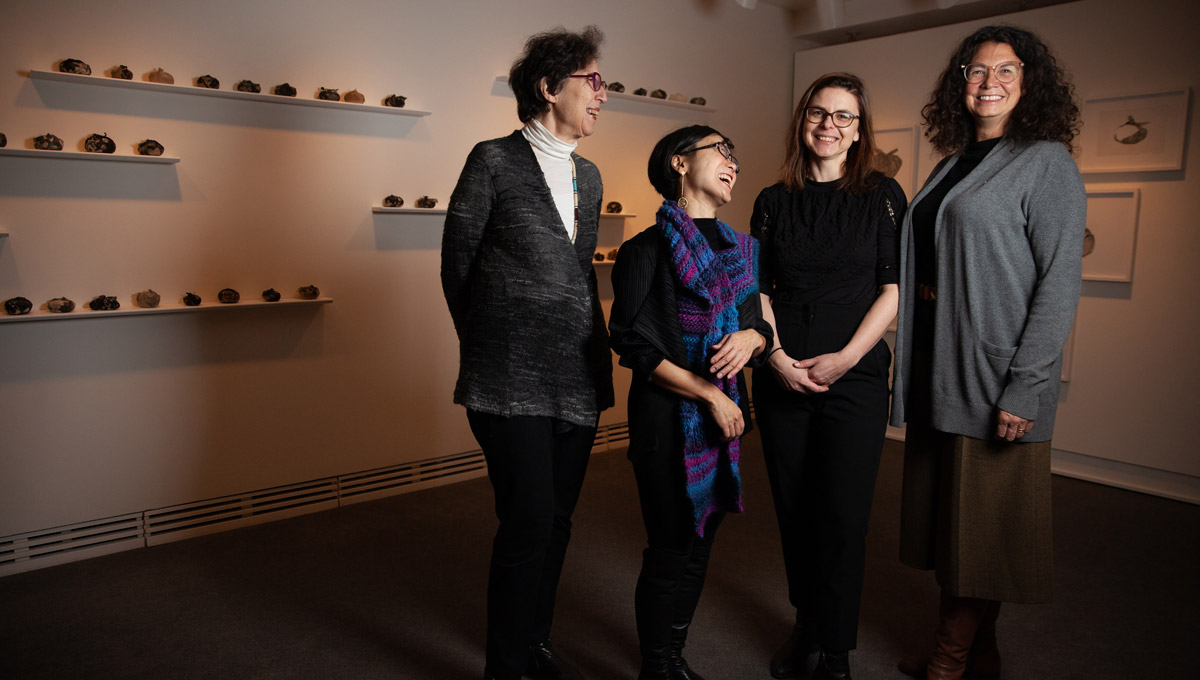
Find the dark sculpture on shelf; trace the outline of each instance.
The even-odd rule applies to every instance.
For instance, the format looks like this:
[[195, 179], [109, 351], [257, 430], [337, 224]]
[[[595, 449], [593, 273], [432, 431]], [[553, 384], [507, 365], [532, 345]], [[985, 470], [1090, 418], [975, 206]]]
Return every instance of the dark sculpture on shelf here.
[[343, 101], [350, 103], [355, 103], [360, 104], [365, 103], [365, 96], [355, 89], [348, 92], [342, 97]]
[[281, 295], [278, 291], [273, 288], [268, 289], [263, 291], [262, 294], [263, 299], [268, 302], [276, 302], [281, 299]]
[[434, 208], [437, 203], [437, 199], [430, 197], [426, 195], [416, 199], [416, 207], [421, 208]]
[[89, 303], [89, 307], [95, 311], [112, 311], [120, 308], [120, 303], [115, 296], [98, 295]]
[[321, 100], [330, 101], [340, 101], [340, 96], [336, 88], [329, 88], [319, 87], [317, 98]]
[[7, 143], [7, 136], [2, 133], [0, 133], [0, 148], [6, 147]]
[[616, 201], [610, 201], [606, 206], [606, 212], [611, 214], [622, 213], [622, 204]]
[[644, 88], [638, 88], [633, 91], [634, 96], [635, 95], [640, 96], [644, 96], [647, 94], [647, 90]]
[[147, 289], [134, 294], [134, 302], [138, 307], [147, 308], [154, 308], [159, 306], [162, 297], [155, 291], [151, 289]]
[[242, 80], [235, 84], [235, 90], [240, 92], [255, 93], [261, 93], [261, 87], [260, 85], [249, 80]]
[[211, 75], [203, 75], [196, 78], [196, 86], [209, 89], [219, 89], [219, 80]]
[[191, 292], [186, 292], [183, 297], [183, 305], [192, 307], [200, 305], [203, 299], [198, 295]]
[[88, 152], [97, 153], [114, 153], [116, 148], [114, 141], [105, 134], [92, 134], [84, 140], [84, 150]]
[[302, 299], [309, 300], [317, 299], [320, 294], [319, 288], [313, 285], [298, 288], [298, 294]]
[[139, 143], [137, 147], [138, 154], [148, 156], [161, 156], [164, 152], [164, 148], [162, 144], [152, 139], [148, 139]]
[[24, 315], [29, 313], [32, 309], [32, 302], [26, 298], [18, 296], [5, 301], [4, 306], [6, 313], [10, 315]]
[[69, 58], [60, 62], [58, 70], [64, 73], [82, 75], [92, 75], [91, 67], [86, 63], [80, 60]]
[[619, 82], [614, 82], [607, 85], [607, 90], [611, 92], [621, 93], [625, 93], [625, 86]]
[[63, 143], [62, 139], [50, 133], [45, 134], [34, 138], [34, 148], [40, 150], [49, 150], [58, 151], [63, 149]]
[[693, 97], [689, 103], [694, 105], [701, 106], [706, 106], [707, 103], [705, 97]]
[[230, 304], [237, 303], [240, 299], [240, 294], [235, 290], [231, 288], [225, 288], [218, 292], [218, 301], [225, 304]]
[[161, 84], [174, 84], [174, 77], [160, 67], [155, 69], [147, 74], [147, 79], [149, 82], [153, 82]]
[[273, 88], [273, 94], [281, 96], [295, 97], [297, 93], [296, 89], [288, 83], [285, 83], [278, 85]]
[[389, 195], [383, 199], [382, 206], [388, 208], [399, 208], [403, 206], [404, 202], [403, 198], [396, 195]]
[[603, 262], [605, 259], [605, 255], [599, 251], [594, 252], [594, 261], [599, 262]]
[[391, 94], [383, 100], [384, 106], [399, 108], [404, 108], [407, 97], [395, 94]]
[[132, 80], [133, 74], [131, 70], [125, 65], [121, 64], [111, 69], [110, 76], [113, 78], [128, 80]]
[[666, 99], [667, 95], [665, 91], [661, 89], [657, 89], [653, 91], [648, 95], [652, 98], [661, 99]]
[[52, 298], [47, 303], [47, 311], [54, 313], [69, 313], [75, 310], [76, 305], [74, 301], [64, 297]]

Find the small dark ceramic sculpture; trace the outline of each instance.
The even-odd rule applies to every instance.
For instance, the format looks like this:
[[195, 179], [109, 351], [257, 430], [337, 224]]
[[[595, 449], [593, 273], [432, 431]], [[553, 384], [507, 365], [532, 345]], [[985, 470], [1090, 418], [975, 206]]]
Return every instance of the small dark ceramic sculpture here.
[[235, 84], [235, 90], [240, 92], [255, 93], [261, 93], [261, 87], [260, 85], [249, 80], [242, 80]]
[[618, 253], [618, 249], [611, 249], [606, 256], [607, 261], [615, 261]]
[[134, 294], [134, 302], [138, 307], [147, 308], [154, 308], [159, 306], [162, 297], [155, 291], [151, 289], [147, 289]]
[[115, 296], [99, 295], [89, 302], [89, 306], [92, 310], [99, 311], [112, 311], [120, 308], [120, 304]]
[[105, 134], [93, 134], [84, 140], [84, 150], [88, 152], [97, 153], [114, 153], [116, 148], [114, 141]]
[[403, 198], [396, 195], [390, 195], [383, 199], [382, 207], [393, 208], [398, 208], [403, 206], [404, 202]]
[[83, 75], [91, 75], [91, 69], [88, 64], [80, 60], [68, 58], [59, 63], [58, 71], [65, 73]]
[[273, 94], [283, 96], [294, 97], [297, 93], [296, 89], [288, 83], [285, 83], [278, 85], [273, 88]]
[[5, 301], [4, 306], [6, 313], [10, 315], [24, 315], [29, 313], [32, 309], [32, 302], [26, 298], [18, 296]]
[[345, 94], [342, 98], [344, 102], [361, 104], [365, 102], [365, 97], [355, 89], [353, 89]]
[[6, 147], [7, 143], [7, 137], [2, 133], [0, 133], [0, 148]]
[[633, 95], [644, 96], [647, 94], [647, 90], [644, 88], [638, 88], [633, 91]]
[[611, 92], [621, 93], [625, 93], [625, 86], [619, 82], [614, 82], [607, 85], [607, 90]]
[[340, 96], [336, 88], [328, 88], [320, 87], [316, 97], [321, 100], [332, 101], [340, 101]]
[[161, 156], [164, 152], [164, 147], [158, 142], [152, 139], [148, 139], [139, 143], [137, 149], [138, 154], [148, 156]]
[[211, 75], [203, 75], [196, 78], [196, 86], [209, 89], [219, 89], [219, 80]]
[[268, 289], [263, 291], [262, 294], [263, 299], [268, 302], [278, 302], [281, 298], [281, 294], [273, 288]]
[[319, 288], [314, 285], [301, 287], [297, 291], [299, 295], [302, 299], [310, 300], [318, 298], [320, 294]]
[[197, 306], [201, 304], [202, 300], [200, 296], [195, 294], [191, 292], [186, 292], [183, 297], [183, 301], [186, 306]]
[[706, 106], [707, 103], [705, 97], [693, 97], [689, 103], [699, 106]]
[[426, 196], [422, 196], [416, 200], [416, 207], [421, 208], [434, 208], [437, 203], [437, 199]]
[[599, 262], [603, 262], [605, 259], [605, 255], [597, 250], [594, 254], [594, 261]]
[[649, 94], [650, 98], [662, 99], [666, 99], [667, 95], [665, 91], [661, 89], [656, 89]]
[[49, 312], [56, 313], [69, 313], [75, 310], [76, 304], [71, 300], [64, 297], [60, 297], [58, 298], [53, 298], [47, 302], [47, 308]]
[[219, 291], [218, 298], [219, 302], [227, 304], [237, 303], [240, 299], [240, 294], [236, 290], [229, 288], [225, 288]]
[[163, 84], [173, 84], [174, 80], [173, 76], [159, 67], [147, 74], [147, 81]]
[[383, 100], [384, 106], [399, 108], [403, 108], [405, 106], [407, 97], [393, 94]]
[[606, 206], [606, 213], [614, 214], [622, 212], [622, 204], [616, 201], [610, 201]]
[[34, 148], [40, 150], [52, 150], [57, 151], [63, 149], [63, 142], [60, 138], [50, 133], [45, 134], [34, 138]]
[[110, 74], [112, 78], [128, 80], [132, 80], [133, 74], [131, 70], [127, 66], [122, 64], [111, 69]]

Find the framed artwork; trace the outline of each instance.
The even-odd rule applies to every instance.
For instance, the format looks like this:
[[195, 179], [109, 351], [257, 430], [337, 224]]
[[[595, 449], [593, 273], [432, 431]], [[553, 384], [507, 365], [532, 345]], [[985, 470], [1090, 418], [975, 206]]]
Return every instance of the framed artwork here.
[[1087, 193], [1087, 215], [1082, 267], [1083, 280], [1128, 282], [1132, 281], [1140, 201], [1140, 189], [1117, 189], [1105, 187], [1089, 189]]
[[874, 164], [875, 169], [896, 180], [911, 201], [917, 190], [917, 178], [918, 136], [916, 127], [876, 130], [874, 136], [878, 152]]
[[1189, 89], [1184, 89], [1152, 94], [1091, 99], [1084, 102], [1081, 141], [1080, 171], [1086, 173], [1102, 173], [1182, 170], [1189, 94]]

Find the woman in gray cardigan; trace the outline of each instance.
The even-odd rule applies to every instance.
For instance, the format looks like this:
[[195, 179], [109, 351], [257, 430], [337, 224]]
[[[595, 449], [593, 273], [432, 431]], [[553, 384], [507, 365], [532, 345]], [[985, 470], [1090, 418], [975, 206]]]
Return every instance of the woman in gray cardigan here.
[[607, 94], [596, 64], [603, 35], [593, 26], [577, 34], [560, 29], [530, 37], [523, 54], [513, 65], [509, 79], [524, 128], [502, 138], [478, 143], [469, 155], [450, 201], [443, 234], [441, 275], [443, 290], [460, 341], [460, 370], [453, 400], [466, 406], [469, 424], [486, 458], [499, 524], [493, 546], [487, 600], [486, 678], [513, 680], [526, 676], [539, 680], [583, 677], [550, 647], [549, 638], [557, 586], [570, 536], [571, 516], [580, 492], [601, 411], [613, 404], [611, 356], [591, 260], [596, 246], [602, 187], [595, 165], [573, 152], [578, 140], [591, 135]]
[[902, 660], [901, 671], [924, 678], [997, 677], [1001, 670], [994, 625], [1002, 601], [1036, 603], [1050, 600], [1052, 577], [1050, 455], [1063, 346], [1071, 327], [1079, 297], [1086, 204], [1083, 184], [1070, 152], [1079, 114], [1069, 82], [1047, 47], [1029, 31], [1003, 26], [982, 28], [958, 45], [923, 112], [931, 144], [947, 157], [936, 167], [905, 217], [901, 239], [902, 272], [892, 423], [907, 423], [901, 527], [901, 560], [912, 567], [934, 570], [942, 593], [933, 654]]

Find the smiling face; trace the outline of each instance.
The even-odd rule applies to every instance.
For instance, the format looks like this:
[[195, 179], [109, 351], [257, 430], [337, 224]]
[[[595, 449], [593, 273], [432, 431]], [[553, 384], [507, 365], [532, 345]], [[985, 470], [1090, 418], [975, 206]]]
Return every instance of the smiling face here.
[[720, 134], [710, 134], [687, 148], [709, 147], [684, 155], [675, 155], [672, 160], [672, 165], [681, 176], [680, 183], [681, 195], [687, 198], [689, 204], [686, 211], [693, 217], [714, 217], [716, 209], [728, 203], [732, 197], [732, 188], [736, 182], [738, 167], [732, 159], [726, 159], [715, 146], [708, 146], [724, 141]]
[[[550, 104], [550, 110], [537, 119], [558, 139], [568, 142], [575, 142], [594, 133], [601, 105], [608, 100], [606, 91], [603, 87], [598, 91], [592, 89], [588, 79], [584, 78], [567, 78], [559, 92], [551, 95], [543, 82], [543, 95]], [[594, 60], [573, 75], [584, 75], [598, 71], [597, 62]]]
[[989, 67], [982, 83], [966, 83], [965, 96], [965, 106], [975, 120], [977, 141], [1002, 136], [1009, 120], [1020, 99], [1023, 86], [1023, 73], [1019, 68], [1016, 79], [1009, 83], [1001, 83], [996, 77], [994, 67], [1004, 64], [1017, 64], [1021, 61], [1008, 43], [984, 42], [973, 54], [970, 63]]
[[[822, 123], [814, 124], [806, 119], [803, 124], [802, 135], [804, 143], [811, 154], [813, 163], [822, 166], [836, 168], [836, 175], [841, 176], [850, 147], [859, 140], [859, 130], [860, 120], [856, 118], [847, 128], [838, 128], [834, 123], [833, 116], [825, 116]], [[827, 87], [814, 93], [807, 104], [808, 108], [818, 108], [830, 113], [841, 111], [848, 112], [857, 116], [861, 114], [857, 97], [847, 90], [836, 87]]]

